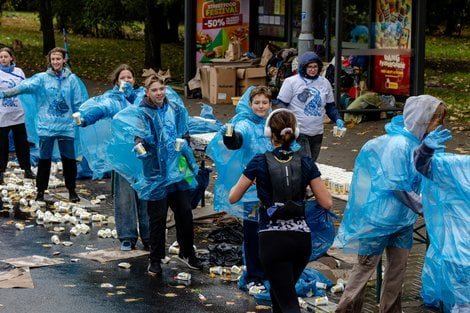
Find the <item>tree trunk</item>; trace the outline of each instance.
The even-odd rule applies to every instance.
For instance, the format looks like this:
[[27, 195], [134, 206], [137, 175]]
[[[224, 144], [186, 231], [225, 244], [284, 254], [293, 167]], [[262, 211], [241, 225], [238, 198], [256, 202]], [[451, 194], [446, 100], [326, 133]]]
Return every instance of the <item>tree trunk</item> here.
[[144, 64], [146, 68], [153, 68], [157, 71], [161, 66], [161, 40], [158, 28], [158, 22], [161, 21], [162, 14], [161, 12], [161, 8], [156, 5], [154, 0], [145, 0], [146, 13], [144, 34], [145, 36], [145, 60]]
[[49, 51], [55, 47], [55, 40], [54, 35], [53, 22], [52, 5], [51, 0], [39, 0], [39, 7], [40, 27], [43, 34], [43, 54], [46, 55]]
[[184, 11], [183, 13], [181, 9], [183, 7], [184, 9], [184, 3], [180, 3], [180, 1], [175, 1], [169, 5], [168, 11], [169, 23], [168, 36], [169, 42], [171, 42], [175, 43], [179, 42], [179, 34], [178, 29], [181, 19], [184, 15]]

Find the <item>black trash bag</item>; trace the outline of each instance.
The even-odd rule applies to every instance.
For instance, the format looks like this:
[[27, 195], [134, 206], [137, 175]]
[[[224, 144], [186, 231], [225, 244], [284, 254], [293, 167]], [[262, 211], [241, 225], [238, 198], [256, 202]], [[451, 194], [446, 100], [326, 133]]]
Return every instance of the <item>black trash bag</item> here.
[[210, 253], [210, 259], [209, 257], [210, 264], [221, 266], [225, 266], [230, 267], [234, 265], [242, 265], [243, 263], [242, 254], [242, 250], [240, 246], [233, 245], [225, 243], [216, 244], [208, 245], [208, 249]]
[[199, 169], [197, 176], [196, 174], [196, 179], [198, 184], [196, 188], [192, 190], [191, 191], [191, 209], [195, 209], [201, 200], [204, 195], [204, 193], [208, 186], [210, 173], [212, 172], [212, 169], [204, 167]]
[[225, 227], [212, 231], [208, 236], [209, 240], [215, 243], [227, 243], [232, 244], [241, 245], [243, 241], [243, 229], [241, 224], [237, 223], [237, 224], [225, 226]]

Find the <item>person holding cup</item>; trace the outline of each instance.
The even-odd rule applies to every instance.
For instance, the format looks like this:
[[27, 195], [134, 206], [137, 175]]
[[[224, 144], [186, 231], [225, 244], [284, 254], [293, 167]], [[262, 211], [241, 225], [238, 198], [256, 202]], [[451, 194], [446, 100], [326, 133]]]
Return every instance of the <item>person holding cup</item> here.
[[244, 258], [247, 269], [245, 278], [246, 286], [240, 283], [240, 288], [248, 290], [252, 293], [265, 291], [264, 281], [265, 275], [258, 253], [258, 214], [259, 200], [257, 196], [255, 185], [250, 188], [239, 203], [230, 204], [228, 200], [228, 194], [237, 181], [246, 165], [254, 155], [273, 149], [270, 140], [264, 136], [264, 127], [272, 106], [270, 90], [264, 86], [249, 88], [241, 98], [236, 109], [236, 114], [211, 141], [206, 150], [207, 155], [214, 161], [218, 173], [218, 177], [214, 187], [214, 208], [216, 212], [222, 211], [234, 216], [243, 220], [243, 238]]
[[44, 192], [48, 187], [54, 143], [57, 141], [63, 166], [63, 173], [66, 187], [69, 193], [69, 201], [78, 203], [80, 199], [75, 190], [77, 172], [75, 139], [77, 134], [76, 127], [72, 114], [77, 111], [79, 107], [89, 96], [83, 83], [77, 75], [73, 74], [67, 65], [66, 50], [58, 47], [49, 51], [47, 58], [49, 65], [47, 70], [24, 80], [21, 84], [0, 93], [0, 98], [7, 98], [27, 94], [33, 97], [28, 101], [24, 101], [27, 125], [35, 125], [34, 134], [29, 135], [40, 137], [37, 139], [39, 146], [39, 155], [38, 170], [36, 180], [37, 195], [36, 200], [44, 201]]
[[[33, 179], [36, 177], [31, 171], [30, 156], [30, 148], [27, 139], [27, 133], [25, 123], [23, 107], [21, 101], [16, 97], [0, 99], [0, 185], [4, 183], [3, 178], [4, 173], [7, 167], [9, 151], [9, 133], [12, 132], [14, 140], [15, 150], [20, 166], [24, 171], [24, 178]], [[12, 50], [6, 46], [0, 49], [0, 93], [4, 90], [15, 86], [21, 83], [26, 78], [23, 72], [15, 63], [15, 58]]]
[[149, 274], [158, 275], [162, 273], [161, 260], [165, 258], [166, 222], [168, 207], [174, 212], [177, 232], [177, 240], [181, 249], [177, 258], [191, 269], [202, 269], [202, 264], [196, 256], [194, 248], [193, 220], [190, 202], [190, 194], [188, 190], [194, 188], [197, 183], [195, 177], [198, 171], [198, 167], [191, 149], [186, 140], [182, 139], [188, 132], [188, 114], [180, 97], [170, 88], [165, 85], [165, 79], [152, 70], [146, 70], [147, 78], [145, 82], [145, 96], [138, 106], [126, 108], [114, 116], [112, 124], [113, 140], [108, 149], [114, 169], [127, 179], [138, 194], [140, 199], [147, 200], [150, 231], [150, 252], [148, 270]]
[[[74, 113], [75, 122], [80, 126], [80, 136], [83, 153], [93, 171], [93, 178], [101, 178], [112, 169], [106, 149], [112, 136], [111, 127], [111, 121], [114, 115], [125, 108], [139, 103], [143, 99], [145, 91], [143, 87], [138, 87], [135, 82], [135, 72], [132, 67], [126, 64], [120, 64], [113, 72], [110, 77], [113, 84], [113, 88], [98, 96], [89, 99], [81, 105], [78, 112]], [[129, 251], [135, 248], [139, 234], [145, 251], [149, 249], [149, 232], [147, 208], [147, 201], [140, 200], [137, 194], [125, 178], [117, 173], [114, 178], [114, 209], [116, 228], [121, 245], [120, 250]]]

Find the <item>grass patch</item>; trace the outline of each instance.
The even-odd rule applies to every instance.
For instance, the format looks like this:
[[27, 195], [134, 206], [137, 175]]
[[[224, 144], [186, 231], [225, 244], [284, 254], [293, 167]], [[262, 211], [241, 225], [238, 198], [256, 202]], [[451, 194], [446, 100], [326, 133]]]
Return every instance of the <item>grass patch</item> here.
[[[108, 39], [85, 37], [73, 34], [68, 34], [68, 40], [72, 69], [79, 77], [102, 81], [106, 81], [110, 73], [120, 64], [125, 63], [131, 65], [138, 73], [142, 73], [144, 65], [144, 41], [142, 37], [133, 39]], [[4, 12], [1, 21], [0, 43], [11, 45], [13, 40], [20, 40], [23, 44], [23, 49], [15, 53], [18, 61], [18, 66], [34, 73], [44, 71], [47, 63], [42, 53], [42, 34], [39, 30], [39, 19], [37, 14], [22, 12]], [[162, 68], [171, 70], [173, 82], [179, 83], [183, 82], [183, 43], [179, 44], [162, 44], [161, 50], [162, 54]], [[63, 46], [62, 34], [57, 32], [55, 38], [57, 46]]]
[[[436, 36], [427, 36], [426, 44], [425, 92], [440, 98], [448, 105], [451, 118], [470, 122], [470, 33], [465, 33], [461, 38]], [[68, 40], [73, 71], [81, 77], [101, 81], [106, 81], [109, 75], [118, 64], [125, 63], [131, 65], [138, 73], [142, 72], [144, 60], [144, 46], [142, 24], [137, 23], [134, 28], [130, 27], [125, 28], [128, 39], [101, 39], [69, 34]], [[33, 73], [44, 71], [47, 62], [42, 55], [42, 34], [39, 30], [39, 19], [37, 13], [13, 12], [4, 12], [1, 21], [0, 43], [10, 45], [14, 39], [22, 40], [24, 46], [23, 50], [16, 53], [19, 66]], [[182, 84], [184, 67], [183, 44], [162, 44], [162, 67], [171, 71], [173, 79], [173, 83]], [[56, 44], [62, 47], [62, 34], [56, 33]], [[182, 28], [179, 31], [181, 35], [184, 29]]]

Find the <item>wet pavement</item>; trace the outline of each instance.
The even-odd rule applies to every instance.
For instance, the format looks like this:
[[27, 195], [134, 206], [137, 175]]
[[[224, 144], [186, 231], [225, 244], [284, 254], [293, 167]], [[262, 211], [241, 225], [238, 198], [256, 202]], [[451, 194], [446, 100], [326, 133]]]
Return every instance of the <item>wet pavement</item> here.
[[[0, 260], [15, 257], [38, 255], [54, 258], [63, 258], [64, 264], [31, 269], [34, 289], [0, 289], [0, 312], [178, 312], [268, 312], [263, 307], [258, 307], [251, 296], [237, 288], [236, 282], [225, 281], [208, 275], [208, 264], [202, 272], [191, 270], [172, 258], [168, 264], [163, 265], [163, 277], [148, 276], [147, 271], [147, 256], [124, 260], [132, 265], [130, 269], [123, 269], [117, 266], [123, 260], [101, 263], [81, 258], [76, 262], [72, 262], [73, 254], [88, 251], [87, 249], [101, 249], [119, 247], [119, 240], [98, 238], [96, 230], [110, 226], [93, 224], [88, 234], [70, 238], [69, 231], [71, 225], [65, 224], [66, 231], [59, 234], [61, 240], [69, 240], [73, 242], [73, 246], [53, 245], [47, 248], [42, 245], [50, 243], [51, 231], [55, 225], [36, 225], [35, 220], [22, 220], [25, 224], [34, 226], [21, 231], [15, 229], [13, 214], [0, 218]], [[346, 137], [339, 139], [331, 135], [332, 124], [327, 124], [322, 150], [318, 161], [321, 163], [352, 170], [355, 157], [363, 144], [373, 137], [383, 134], [383, 127], [387, 120], [363, 123], [348, 131]], [[403, 293], [404, 313], [437, 312], [422, 307], [419, 297], [420, 276], [425, 250], [425, 244], [416, 244], [411, 253]], [[90, 200], [100, 194], [110, 194], [110, 178], [101, 181], [81, 180], [77, 182], [80, 196]], [[464, 127], [463, 131], [454, 135], [454, 139], [448, 146], [448, 151], [470, 151], [469, 126], [450, 123], [450, 127]], [[197, 248], [207, 248], [207, 234], [217, 227], [211, 222], [203, 224], [195, 223], [196, 243]], [[231, 104], [214, 106], [214, 114], [224, 123], [234, 114], [234, 108]], [[368, 287], [364, 312], [377, 312], [374, 282]], [[112, 205], [112, 197], [108, 197], [95, 211], [108, 216], [113, 214]], [[173, 276], [182, 271], [191, 273], [192, 277], [190, 286], [175, 282]], [[200, 100], [186, 100], [190, 115], [198, 115], [200, 110], [199, 105]], [[104, 89], [101, 83], [87, 82], [91, 96]], [[334, 200], [334, 212], [341, 214], [345, 205], [344, 201]], [[175, 227], [169, 229], [167, 246], [175, 240]], [[101, 288], [102, 283], [110, 283], [112, 288]], [[51, 192], [65, 192], [62, 187]], [[333, 302], [339, 297], [332, 297]], [[138, 244], [137, 249], [143, 248]]]

